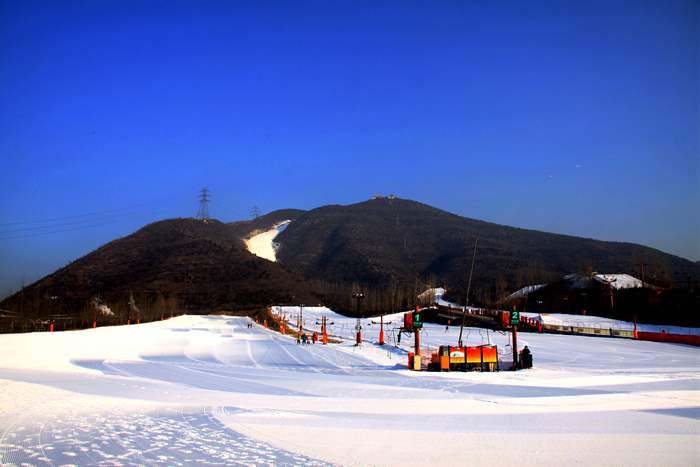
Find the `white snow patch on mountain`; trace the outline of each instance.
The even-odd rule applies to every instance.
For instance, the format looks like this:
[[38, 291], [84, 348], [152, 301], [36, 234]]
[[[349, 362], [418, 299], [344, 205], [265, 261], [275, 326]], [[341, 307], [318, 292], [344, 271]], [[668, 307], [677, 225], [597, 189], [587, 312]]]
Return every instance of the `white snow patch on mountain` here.
[[288, 225], [292, 221], [288, 220], [278, 224], [273, 228], [268, 231], [253, 237], [245, 241], [248, 249], [252, 253], [260, 257], [276, 262], [276, 253], [279, 245], [273, 241], [281, 231], [282, 232]]
[[642, 288], [644, 285], [642, 281], [627, 274], [598, 274], [593, 276], [594, 279], [616, 289]]

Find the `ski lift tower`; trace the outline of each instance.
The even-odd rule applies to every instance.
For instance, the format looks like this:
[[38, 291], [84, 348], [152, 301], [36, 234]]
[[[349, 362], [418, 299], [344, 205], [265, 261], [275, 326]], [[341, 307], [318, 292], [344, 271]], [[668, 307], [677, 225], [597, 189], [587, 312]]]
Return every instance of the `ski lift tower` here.
[[403, 333], [409, 334], [413, 333], [415, 340], [415, 349], [413, 355], [409, 354], [409, 369], [414, 370], [421, 370], [420, 337], [420, 332], [423, 326], [422, 325], [421, 310], [417, 305], [415, 311], [404, 313], [404, 324], [399, 333], [399, 343], [400, 341], [400, 334]]
[[363, 293], [356, 292], [351, 295], [356, 301], [357, 322], [356, 327], [356, 345], [362, 345], [361, 324], [361, 313], [360, 315], [362, 301], [366, 295]]

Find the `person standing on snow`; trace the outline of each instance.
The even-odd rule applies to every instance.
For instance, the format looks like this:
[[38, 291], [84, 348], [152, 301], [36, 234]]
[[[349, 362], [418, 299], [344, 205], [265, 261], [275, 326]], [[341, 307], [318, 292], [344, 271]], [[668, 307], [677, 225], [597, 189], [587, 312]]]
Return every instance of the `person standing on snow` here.
[[522, 358], [522, 362], [521, 363], [523, 368], [532, 368], [532, 356], [530, 351], [526, 345], [522, 350], [521, 354]]

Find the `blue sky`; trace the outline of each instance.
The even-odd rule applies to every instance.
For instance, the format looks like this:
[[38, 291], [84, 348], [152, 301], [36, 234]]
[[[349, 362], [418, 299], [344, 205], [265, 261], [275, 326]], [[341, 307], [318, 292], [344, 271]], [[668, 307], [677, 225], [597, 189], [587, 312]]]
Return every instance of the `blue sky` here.
[[282, 208], [310, 209], [330, 204], [353, 204], [380, 194], [415, 200], [466, 217], [518, 227], [606, 240], [635, 242], [698, 261], [698, 1], [587, 1], [332, 2], [156, 1], [39, 2], [27, 1], [0, 2], [0, 148], [4, 182], [0, 186], [0, 295], [34, 281], [102, 245], [160, 219], [196, 216], [200, 188], [211, 190], [210, 216], [226, 222], [250, 219], [254, 205], [264, 214]]

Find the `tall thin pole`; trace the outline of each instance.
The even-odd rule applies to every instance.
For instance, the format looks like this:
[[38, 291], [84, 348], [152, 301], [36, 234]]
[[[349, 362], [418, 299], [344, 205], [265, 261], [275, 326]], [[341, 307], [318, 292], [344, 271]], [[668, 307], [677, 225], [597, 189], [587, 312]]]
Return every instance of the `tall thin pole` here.
[[513, 325], [513, 329], [512, 333], [513, 339], [513, 370], [517, 370], [518, 366], [518, 361], [519, 353], [518, 355], [517, 334], [517, 325]]
[[641, 269], [642, 283], [642, 287], [643, 289], [647, 286], [645, 286], [644, 267], [645, 266], [648, 264], [644, 262], [641, 263], [643, 264], [637, 263], [636, 263]]
[[458, 344], [459, 347], [462, 347], [462, 333], [466, 318], [466, 309], [468, 305], [468, 300], [470, 289], [475, 259], [477, 243], [479, 238], [480, 234], [477, 234], [475, 241], [472, 261], [469, 281], [468, 284], [467, 294], [465, 300], [465, 307], [463, 313], [463, 319], [461, 324], [459, 337]]
[[383, 322], [383, 315], [381, 315], [380, 318], [380, 330], [379, 343], [380, 345], [384, 345], [384, 341]]

